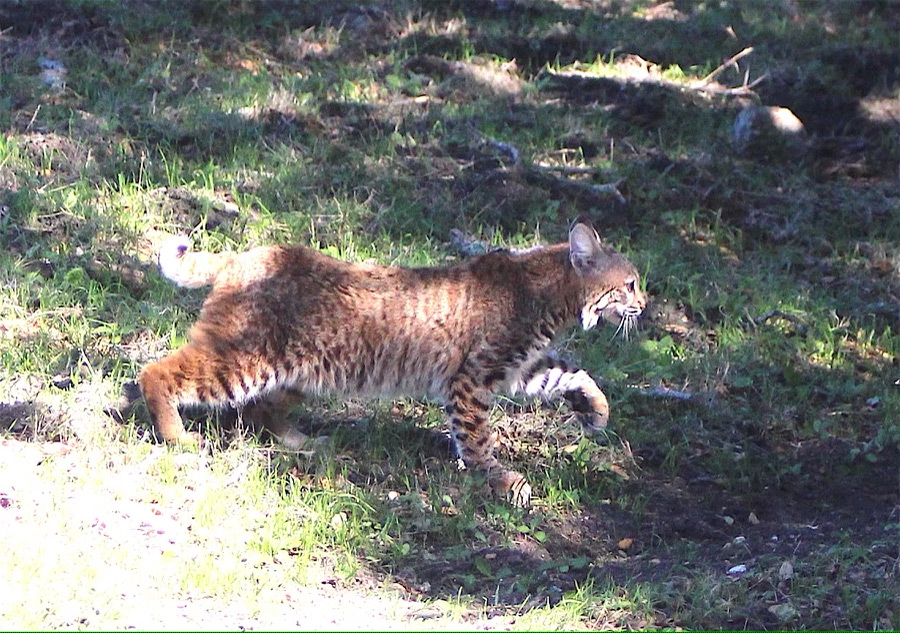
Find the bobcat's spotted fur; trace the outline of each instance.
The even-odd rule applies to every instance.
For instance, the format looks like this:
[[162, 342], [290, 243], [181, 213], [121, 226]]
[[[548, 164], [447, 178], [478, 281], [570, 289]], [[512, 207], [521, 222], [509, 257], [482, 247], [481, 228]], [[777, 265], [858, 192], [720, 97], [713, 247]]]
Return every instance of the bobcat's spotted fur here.
[[387, 396], [430, 396], [446, 402], [452, 434], [461, 457], [469, 467], [484, 471], [493, 487], [519, 504], [527, 504], [532, 489], [522, 476], [501, 466], [493, 454], [495, 438], [487, 419], [495, 391], [565, 397], [588, 430], [606, 426], [609, 418], [607, 398], [586, 372], [546, 354], [550, 342], [559, 331], [576, 320], [589, 330], [602, 318], [628, 331], [646, 306], [635, 268], [621, 255], [603, 245], [594, 230], [581, 222], [571, 229], [568, 242], [518, 253], [497, 251], [444, 268], [407, 268], [348, 263], [302, 246], [269, 246], [236, 253], [190, 252], [187, 238], [172, 238], [159, 253], [161, 273], [178, 284], [187, 287], [213, 286], [186, 346], [142, 370], [140, 387], [159, 434], [167, 441], [189, 440], [177, 408], [191, 404], [246, 406], [244, 415], [256, 418], [290, 444], [299, 436], [283, 418], [291, 393]]

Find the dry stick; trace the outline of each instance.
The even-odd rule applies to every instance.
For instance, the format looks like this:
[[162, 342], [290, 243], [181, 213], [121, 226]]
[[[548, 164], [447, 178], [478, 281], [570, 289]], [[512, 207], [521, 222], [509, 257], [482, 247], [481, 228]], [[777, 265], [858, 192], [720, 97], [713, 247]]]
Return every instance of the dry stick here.
[[626, 205], [627, 201], [618, 188], [624, 179], [620, 179], [612, 183], [600, 184], [594, 184], [558, 177], [551, 173], [552, 170], [536, 165], [530, 165], [525, 169], [540, 180], [547, 181], [551, 181], [558, 186], [573, 189], [585, 190], [595, 193], [614, 196], [621, 203]]
[[492, 139], [486, 140], [487, 144], [500, 150], [508, 154], [514, 166], [518, 166], [521, 162], [521, 155], [518, 149], [514, 146], [510, 144]]
[[[618, 201], [624, 205], [628, 202], [618, 189], [618, 186], [622, 183], [624, 179], [621, 179], [615, 182], [599, 185], [583, 185], [591, 190], [600, 193], [614, 195]], [[579, 186], [582, 183], [571, 183]]]
[[727, 60], [701, 80], [700, 82], [692, 87], [701, 88], [712, 82], [715, 78], [725, 70], [733, 65], [740, 59], [752, 53], [754, 49], [751, 46], [744, 49]]
[[[717, 88], [708, 86], [712, 81], [728, 68], [735, 65], [737, 61], [753, 52], [754, 48], [752, 46], [744, 49], [730, 58], [702, 79], [689, 83], [686, 88], [711, 94], [730, 96], [745, 96], [751, 94], [753, 88], [769, 77], [768, 73], [749, 83], [747, 74], [741, 86], [733, 88]], [[586, 75], [582, 73], [566, 73], [549, 71], [552, 76], [563, 78], [580, 78], [586, 76], [594, 79], [596, 75]], [[685, 88], [684, 84], [658, 79], [651, 80], [660, 85], [672, 88]], [[643, 63], [648, 63], [641, 59]]]
[[753, 89], [763, 81], [769, 78], [769, 74], [766, 73], [748, 84], [733, 88], [723, 88], [719, 89], [710, 87], [697, 87], [696, 90], [710, 94], [715, 94], [729, 96], [747, 96], [751, 94]]
[[650, 397], [654, 397], [684, 401], [691, 401], [700, 397], [700, 394], [693, 393], [685, 391], [672, 389], [661, 386], [657, 386], [649, 389], [638, 389], [639, 394]]
[[773, 309], [753, 319], [754, 324], [758, 326], [766, 323], [773, 318], [781, 318], [799, 327], [806, 327], [801, 319], [784, 311], [777, 309]]
[[384, 103], [370, 104], [366, 107], [370, 107], [374, 110], [384, 110], [395, 107], [401, 107], [411, 105], [426, 105], [434, 101], [440, 102], [440, 100], [427, 95], [419, 95], [411, 97], [399, 99], [395, 99]]
[[511, 144], [491, 139], [485, 139], [487, 144], [508, 154], [514, 167], [521, 167], [541, 178], [549, 178], [563, 186], [572, 188], [585, 189], [599, 194], [612, 195], [623, 205], [628, 202], [618, 189], [622, 179], [612, 183], [597, 185], [575, 181], [555, 176], [548, 172], [558, 171], [566, 175], [573, 174], [593, 174], [597, 172], [590, 168], [562, 167], [555, 167], [536, 164], [523, 164], [519, 150]]
[[26, 127], [26, 133], [28, 130], [29, 132], [32, 127], [36, 119], [41, 108], [41, 104], [38, 104], [27, 126]]
[[455, 228], [450, 230], [450, 241], [449, 246], [459, 254], [465, 257], [471, 257], [487, 253], [491, 250], [490, 246], [485, 242], [476, 238], [467, 235], [461, 230]]
[[740, 90], [738, 89], [748, 90], [748, 91], [755, 87], [763, 81], [769, 78], [769, 73], [767, 72], [748, 84], [747, 84], [745, 79], [745, 84], [740, 88], [732, 89], [735, 90]]
[[560, 165], [549, 165], [541, 163], [532, 165], [543, 170], [557, 172], [566, 175], [594, 175], [598, 172], [595, 168], [589, 167], [584, 167]]

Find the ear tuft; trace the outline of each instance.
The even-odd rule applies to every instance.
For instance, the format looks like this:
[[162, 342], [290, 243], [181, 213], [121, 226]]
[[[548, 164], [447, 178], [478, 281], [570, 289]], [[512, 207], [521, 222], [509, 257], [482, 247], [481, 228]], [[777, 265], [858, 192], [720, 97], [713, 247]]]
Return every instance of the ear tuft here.
[[602, 254], [602, 248], [598, 234], [591, 226], [583, 222], [578, 222], [571, 229], [569, 235], [570, 260], [578, 275], [585, 275], [595, 270]]

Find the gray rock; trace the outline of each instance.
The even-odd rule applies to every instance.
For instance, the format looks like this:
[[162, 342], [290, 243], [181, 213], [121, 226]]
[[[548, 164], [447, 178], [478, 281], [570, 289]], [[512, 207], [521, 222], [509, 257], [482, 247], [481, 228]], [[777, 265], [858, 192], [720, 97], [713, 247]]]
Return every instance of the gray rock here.
[[776, 106], [759, 106], [755, 105], [743, 109], [736, 117], [732, 133], [732, 142], [736, 152], [742, 156], [780, 160], [799, 158], [808, 150], [808, 137], [803, 123], [790, 109]]

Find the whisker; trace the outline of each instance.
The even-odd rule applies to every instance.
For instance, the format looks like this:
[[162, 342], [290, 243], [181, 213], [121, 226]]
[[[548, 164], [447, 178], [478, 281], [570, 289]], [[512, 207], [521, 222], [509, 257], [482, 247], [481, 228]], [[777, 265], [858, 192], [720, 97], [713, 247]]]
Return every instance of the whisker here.
[[620, 321], [618, 325], [618, 326], [614, 332], [611, 337], [611, 340], [615, 338], [623, 329], [624, 323], [625, 325], [626, 318], [623, 317]]
[[629, 315], [629, 322], [627, 328], [629, 338], [635, 331], [639, 329], [639, 321], [637, 315], [631, 314], [633, 315]]

